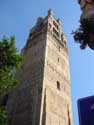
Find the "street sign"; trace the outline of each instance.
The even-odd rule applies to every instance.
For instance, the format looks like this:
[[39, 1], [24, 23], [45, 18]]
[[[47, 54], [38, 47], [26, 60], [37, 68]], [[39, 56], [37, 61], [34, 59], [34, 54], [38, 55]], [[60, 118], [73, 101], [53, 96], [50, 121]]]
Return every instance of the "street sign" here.
[[78, 100], [78, 109], [79, 121], [79, 125], [94, 125], [94, 96], [89, 96], [91, 97], [86, 97]]

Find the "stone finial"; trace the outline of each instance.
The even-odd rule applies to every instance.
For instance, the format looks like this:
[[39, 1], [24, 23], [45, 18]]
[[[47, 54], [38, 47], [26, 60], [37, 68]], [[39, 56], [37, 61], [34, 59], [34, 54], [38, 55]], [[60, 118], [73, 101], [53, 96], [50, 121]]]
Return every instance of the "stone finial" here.
[[82, 0], [78, 0], [79, 5], [81, 1]]
[[62, 21], [59, 19], [57, 19], [57, 22], [60, 24], [58, 25], [62, 25]]
[[48, 16], [54, 16], [54, 12], [50, 9], [49, 11], [48, 9]]
[[43, 22], [43, 18], [42, 17], [38, 17], [37, 21], [37, 25], [39, 25]]

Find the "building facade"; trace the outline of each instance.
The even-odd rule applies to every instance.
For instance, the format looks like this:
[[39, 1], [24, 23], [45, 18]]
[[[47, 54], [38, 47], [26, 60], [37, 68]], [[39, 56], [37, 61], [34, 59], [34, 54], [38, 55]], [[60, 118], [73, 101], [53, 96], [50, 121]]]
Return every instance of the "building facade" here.
[[62, 26], [61, 21], [60, 19], [56, 20], [54, 17], [54, 13], [50, 10], [49, 9], [48, 14], [45, 18], [43, 18], [39, 17], [36, 24], [31, 30], [26, 44], [21, 53], [25, 56], [24, 63], [17, 75], [18, 78], [21, 84], [17, 87], [15, 91], [11, 94], [10, 95], [7, 106], [9, 111], [10, 121], [9, 119], [10, 125], [73, 125], [72, 116], [71, 100], [70, 87], [69, 65], [68, 56], [68, 49], [66, 43], [67, 41], [62, 30]]

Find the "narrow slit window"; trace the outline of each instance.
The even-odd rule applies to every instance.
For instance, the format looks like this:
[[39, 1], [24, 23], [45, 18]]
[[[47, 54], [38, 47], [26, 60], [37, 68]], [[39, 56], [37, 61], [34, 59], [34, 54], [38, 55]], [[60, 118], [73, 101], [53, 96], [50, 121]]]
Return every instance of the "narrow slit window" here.
[[57, 83], [57, 89], [60, 90], [60, 84], [58, 80]]
[[59, 63], [59, 59], [58, 57], [58, 61]]

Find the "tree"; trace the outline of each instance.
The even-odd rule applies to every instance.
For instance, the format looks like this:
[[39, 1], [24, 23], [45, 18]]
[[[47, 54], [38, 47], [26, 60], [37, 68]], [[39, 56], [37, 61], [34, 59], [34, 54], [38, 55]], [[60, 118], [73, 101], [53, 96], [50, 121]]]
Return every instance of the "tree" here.
[[74, 37], [74, 39], [77, 43], [81, 43], [80, 44], [81, 49], [85, 49], [88, 44], [89, 48], [92, 48], [90, 49], [94, 50], [94, 19], [90, 18], [91, 19], [85, 19], [82, 21], [80, 21], [80, 26], [76, 31], [72, 33]]
[[[0, 99], [2, 100], [3, 97], [7, 97], [5, 96], [8, 95], [9, 92], [16, 86], [18, 82], [16, 78], [15, 74], [17, 70], [21, 65], [23, 58], [18, 52], [15, 46], [15, 37], [13, 36], [9, 38], [11, 39], [8, 39], [8, 38], [4, 36], [2, 40], [0, 42]], [[5, 101], [3, 105], [3, 103], [0, 104], [0, 125], [6, 125], [7, 123], [7, 111], [5, 109]]]

